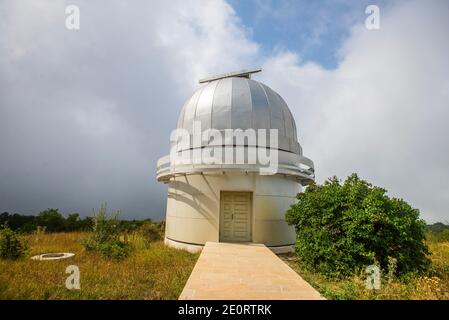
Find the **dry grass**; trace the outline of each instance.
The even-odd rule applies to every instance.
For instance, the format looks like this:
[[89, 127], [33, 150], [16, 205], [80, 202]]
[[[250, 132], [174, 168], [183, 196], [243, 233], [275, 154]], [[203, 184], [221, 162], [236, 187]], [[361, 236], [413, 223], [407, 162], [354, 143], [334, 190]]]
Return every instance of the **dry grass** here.
[[[130, 241], [136, 247], [131, 256], [121, 261], [112, 260], [84, 250], [80, 244], [80, 240], [88, 235], [86, 233], [59, 233], [55, 234], [32, 235], [28, 237], [30, 249], [26, 257], [16, 261], [0, 260], [0, 299], [177, 299], [189, 276], [199, 255], [166, 247], [162, 242], [156, 242], [147, 247], [140, 237], [131, 237]], [[283, 256], [287, 263], [322, 294], [329, 299], [449, 299], [449, 242], [428, 242], [431, 253], [432, 266], [427, 275], [400, 280], [396, 279], [390, 282], [386, 279], [382, 280], [381, 290], [366, 290], [363, 276], [355, 276], [349, 279], [333, 281], [316, 274], [304, 271], [298, 265], [296, 255]], [[65, 286], [66, 277], [65, 270], [68, 265], [76, 265], [80, 268], [81, 290], [68, 290]], [[33, 261], [28, 257], [47, 252], [72, 252], [76, 254], [73, 258], [57, 261]]]
[[[121, 261], [111, 260], [90, 252], [86, 252], [80, 244], [80, 240], [88, 235], [84, 233], [57, 233], [55, 234], [34, 235], [28, 237], [30, 249], [26, 257], [16, 261], [0, 260], [0, 299], [177, 299], [192, 270], [198, 255], [166, 247], [162, 242], [156, 242], [146, 247], [138, 237], [130, 239], [136, 248], [129, 257]], [[77, 265], [80, 270], [81, 290], [69, 290], [64, 286], [68, 275], [64, 272], [68, 265]], [[30, 256], [47, 252], [74, 252], [75, 256], [66, 260], [52, 261], [39, 261], [29, 260]]]
[[298, 264], [298, 258], [294, 254], [283, 257], [285, 261], [307, 281], [322, 294], [329, 299], [359, 299], [406, 300], [410, 299], [415, 300], [445, 300], [449, 299], [449, 242], [428, 242], [431, 253], [430, 258], [432, 262], [432, 266], [425, 276], [411, 276], [404, 279], [394, 279], [391, 281], [383, 277], [380, 290], [368, 290], [365, 286], [365, 277], [362, 275], [343, 280], [330, 280], [320, 275], [305, 271]]

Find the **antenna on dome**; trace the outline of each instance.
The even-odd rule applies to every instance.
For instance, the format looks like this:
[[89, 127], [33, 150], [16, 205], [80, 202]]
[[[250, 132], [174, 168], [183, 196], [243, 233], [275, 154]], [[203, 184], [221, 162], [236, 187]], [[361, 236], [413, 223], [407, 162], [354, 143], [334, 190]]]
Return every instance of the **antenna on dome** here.
[[250, 79], [251, 78], [251, 74], [260, 72], [263, 70], [260, 68], [254, 68], [252, 69], [246, 69], [239, 71], [227, 73], [219, 75], [212, 76], [201, 79], [199, 81], [200, 84], [209, 82], [225, 78], [234, 77], [241, 77]]

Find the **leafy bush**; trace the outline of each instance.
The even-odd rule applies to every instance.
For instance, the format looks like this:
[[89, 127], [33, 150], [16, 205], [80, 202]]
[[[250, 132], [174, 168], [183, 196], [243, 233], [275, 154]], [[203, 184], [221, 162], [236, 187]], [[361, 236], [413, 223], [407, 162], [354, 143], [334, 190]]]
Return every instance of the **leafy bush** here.
[[27, 249], [27, 244], [21, 241], [18, 234], [5, 225], [0, 231], [0, 258], [5, 259], [17, 259], [21, 257], [25, 253]]
[[131, 248], [129, 244], [122, 241], [110, 241], [98, 244], [96, 250], [104, 256], [110, 258], [118, 259], [122, 259], [128, 256], [131, 250]]
[[99, 213], [94, 215], [93, 234], [82, 241], [82, 245], [86, 248], [86, 250], [99, 252], [101, 254], [106, 257], [120, 259], [129, 255], [131, 248], [127, 242], [121, 240], [122, 231], [120, 227], [120, 222], [117, 218], [119, 213], [118, 212], [109, 217], [105, 205], [100, 208]]
[[65, 227], [65, 220], [61, 213], [60, 214], [58, 209], [49, 208], [47, 210], [40, 212], [36, 218], [37, 226], [46, 227], [47, 232], [57, 232], [64, 231]]
[[430, 224], [426, 226], [426, 231], [437, 232], [443, 231], [445, 230], [449, 230], [449, 225], [445, 224], [441, 222], [435, 222], [437, 223]]
[[427, 234], [427, 238], [435, 242], [449, 242], [449, 229], [443, 229], [445, 230], [437, 231], [428, 231]]
[[419, 212], [401, 199], [391, 198], [386, 195], [386, 190], [372, 185], [353, 174], [341, 185], [336, 177], [330, 179], [322, 185], [313, 184], [307, 187], [304, 193], [298, 194], [298, 202], [289, 209], [286, 214], [286, 219], [289, 224], [295, 226], [297, 237], [295, 248], [303, 267], [309, 270], [318, 272], [330, 277], [348, 276], [360, 271], [368, 265], [377, 264], [385, 271], [394, 258], [396, 275], [410, 272], [420, 272], [428, 267], [428, 249], [424, 241], [425, 222], [419, 219]]
[[75, 231], [86, 231], [92, 229], [93, 222], [91, 217], [80, 218], [78, 213], [70, 213], [65, 219], [58, 209], [48, 209], [41, 212], [36, 216], [32, 216], [22, 215], [17, 213], [13, 214], [9, 214], [7, 211], [0, 214], [0, 225], [6, 224], [13, 230], [22, 233], [33, 233], [37, 228], [41, 227], [41, 228], [45, 227], [48, 232], [59, 232], [66, 231], [70, 232]]
[[67, 217], [64, 222], [64, 227], [65, 231], [71, 232], [76, 231], [87, 231], [92, 229], [93, 225], [93, 219], [90, 217], [86, 217], [83, 219], [81, 219], [78, 213], [72, 213], [67, 215]]
[[13, 214], [9, 214], [8, 212], [3, 212], [0, 216], [0, 226], [7, 224], [10, 229], [12, 230], [25, 229], [20, 231], [30, 231], [34, 230], [35, 226], [35, 216], [27, 215], [21, 215], [17, 213]]
[[164, 237], [164, 224], [162, 223], [147, 222], [145, 223], [139, 227], [138, 232], [146, 241], [150, 243], [155, 241], [162, 240]]

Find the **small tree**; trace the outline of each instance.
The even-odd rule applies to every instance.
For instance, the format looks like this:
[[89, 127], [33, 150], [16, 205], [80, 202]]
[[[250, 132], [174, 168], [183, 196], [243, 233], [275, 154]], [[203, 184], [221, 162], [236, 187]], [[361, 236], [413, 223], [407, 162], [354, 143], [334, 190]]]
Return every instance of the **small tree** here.
[[158, 223], [148, 221], [138, 228], [138, 231], [145, 240], [149, 243], [161, 240], [164, 238], [164, 226], [165, 226], [162, 222]]
[[38, 226], [45, 227], [48, 232], [59, 232], [64, 230], [65, 226], [65, 220], [61, 213], [60, 214], [58, 209], [57, 209], [50, 208], [46, 210], [39, 213], [36, 219], [37, 223]]
[[27, 249], [27, 245], [22, 241], [17, 233], [9, 228], [6, 224], [0, 230], [0, 258], [5, 259], [17, 259], [21, 257], [25, 253]]
[[419, 211], [413, 208], [402, 199], [391, 198], [386, 195], [386, 190], [372, 185], [353, 174], [342, 185], [336, 177], [331, 178], [322, 185], [313, 184], [307, 187], [304, 193], [298, 194], [298, 202], [287, 211], [286, 220], [290, 225], [294, 225], [297, 232], [296, 251], [300, 258], [301, 264], [306, 268], [332, 277], [347, 276], [371, 264], [378, 264], [386, 271], [390, 260], [395, 258], [396, 264], [396, 273], [417, 272], [424, 270], [429, 262], [426, 256], [428, 249], [424, 242], [425, 222], [419, 219]]
[[87, 238], [82, 241], [82, 245], [88, 250], [98, 252], [107, 257], [119, 259], [127, 256], [131, 249], [129, 244], [121, 240], [122, 231], [120, 227], [120, 222], [118, 219], [119, 212], [115, 213], [110, 218], [107, 213], [106, 205], [102, 205], [98, 213], [94, 215], [93, 233]]

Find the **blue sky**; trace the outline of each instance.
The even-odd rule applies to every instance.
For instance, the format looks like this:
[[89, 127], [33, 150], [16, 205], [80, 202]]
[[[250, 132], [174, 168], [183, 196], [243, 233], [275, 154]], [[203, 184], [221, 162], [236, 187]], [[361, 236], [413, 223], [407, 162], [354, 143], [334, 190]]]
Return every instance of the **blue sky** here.
[[355, 24], [364, 23], [366, 18], [365, 9], [369, 4], [375, 4], [382, 10], [386, 9], [388, 2], [384, 1], [354, 0], [350, 1], [346, 0], [321, 0], [317, 1], [303, 0], [287, 0], [283, 1], [265, 0], [229, 0], [229, 4], [233, 7], [242, 23], [248, 30], [250, 38], [261, 46], [262, 54], [267, 55], [286, 50], [296, 52], [303, 63], [312, 61], [318, 63], [327, 69], [334, 69], [338, 64], [337, 52], [342, 43], [350, 34], [351, 27]]

